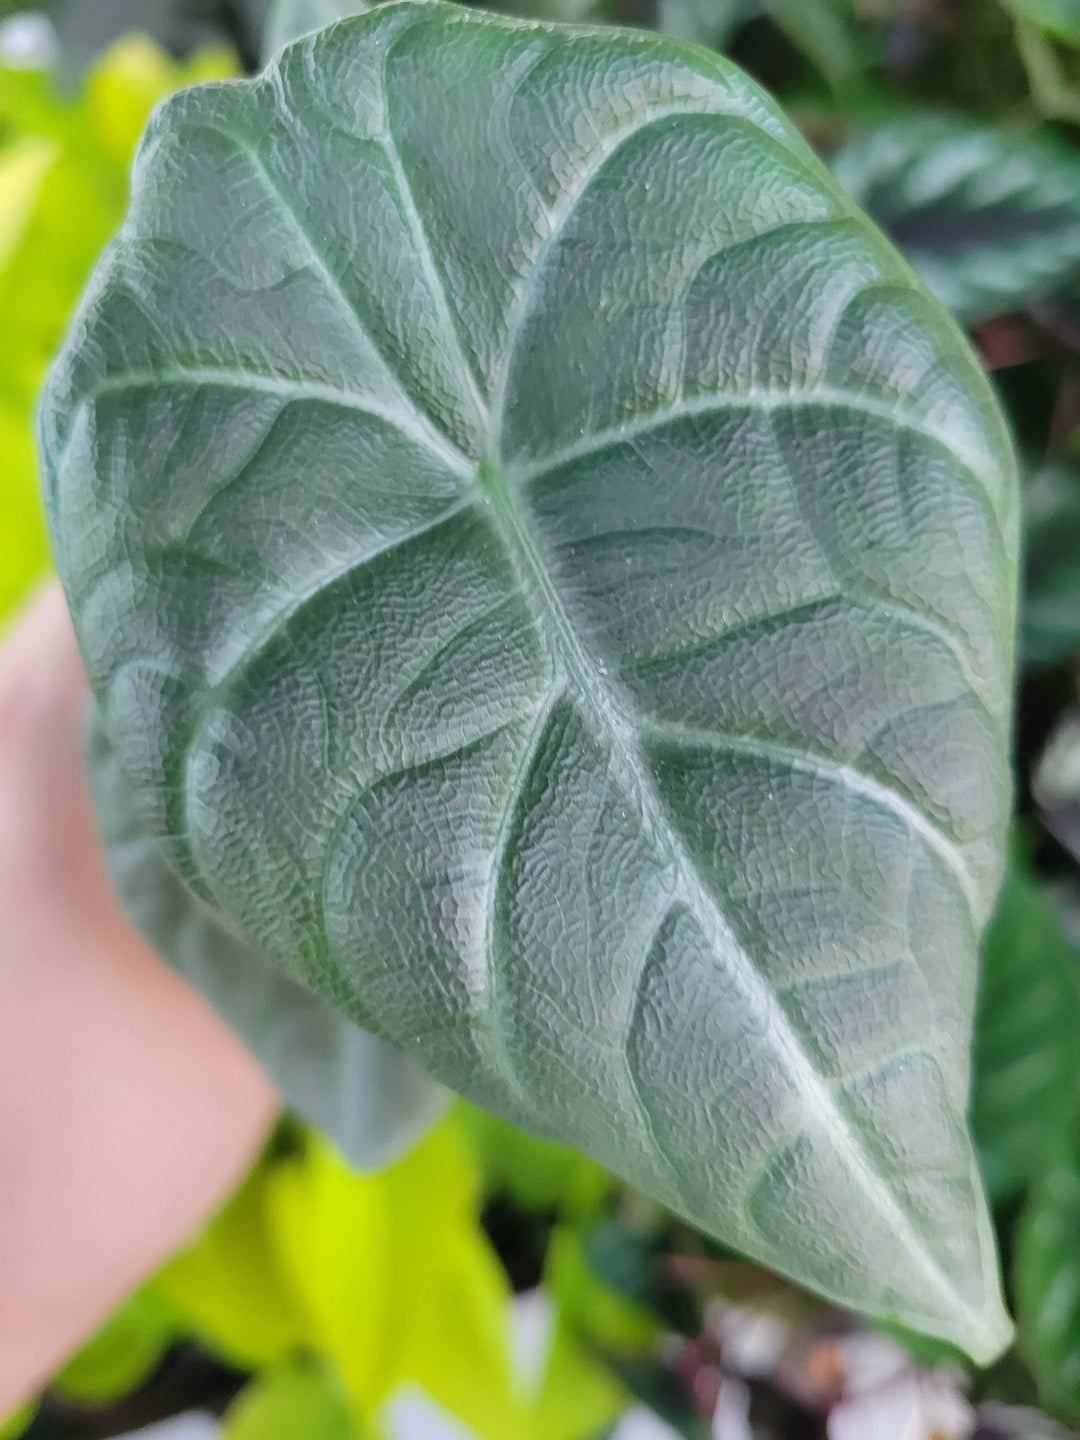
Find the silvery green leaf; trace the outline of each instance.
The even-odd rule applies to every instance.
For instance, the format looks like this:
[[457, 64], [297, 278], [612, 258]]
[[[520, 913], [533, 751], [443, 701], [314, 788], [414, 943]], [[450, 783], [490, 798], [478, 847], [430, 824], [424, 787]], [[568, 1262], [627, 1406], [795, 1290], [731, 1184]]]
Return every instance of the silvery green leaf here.
[[141, 934], [187, 981], [200, 991], [255, 1053], [289, 1105], [331, 1137], [358, 1168], [378, 1168], [393, 1161], [444, 1109], [447, 1093], [424, 1074], [414, 1059], [357, 1027], [332, 1006], [283, 974], [253, 947], [229, 931], [181, 882], [140, 819], [132, 790], [95, 715], [91, 721], [87, 750], [89, 774], [111, 874], [120, 899]]
[[98, 271], [42, 398], [40, 430], [54, 548], [105, 725], [149, 823], [192, 889], [290, 973], [471, 1099], [532, 1131], [571, 1143], [727, 1243], [844, 1303], [946, 1337], [985, 1360], [1007, 1341], [993, 1237], [965, 1121], [977, 949], [1003, 866], [1018, 529], [1016, 472], [1002, 417], [963, 336], [759, 90], [720, 56], [652, 34], [514, 22], [430, 1], [384, 5], [289, 47], [261, 80], [190, 89], [158, 110], [138, 157], [128, 220]]

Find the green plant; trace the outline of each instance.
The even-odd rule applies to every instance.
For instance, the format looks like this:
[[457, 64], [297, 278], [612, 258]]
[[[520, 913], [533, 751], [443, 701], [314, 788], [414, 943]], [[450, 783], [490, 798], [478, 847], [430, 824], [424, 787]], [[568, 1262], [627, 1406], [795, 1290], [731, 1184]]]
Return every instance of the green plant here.
[[53, 545], [106, 731], [154, 836], [197, 897], [267, 955], [458, 1091], [526, 1127], [573, 1143], [707, 1231], [835, 1299], [949, 1339], [986, 1361], [1006, 1342], [993, 1239], [964, 1122], [976, 939], [993, 903], [1003, 841], [1018, 504], [1011, 451], [992, 397], [961, 336], [775, 110], [730, 64], [659, 38], [541, 28], [408, 2], [335, 26], [286, 51], [257, 84], [193, 89], [157, 112], [136, 164], [132, 204], [44, 393], [40, 426]]
[[[131, 912], [150, 940], [211, 998], [268, 1062], [296, 1106], [357, 1161], [399, 1159], [376, 1175], [356, 1177], [322, 1142], [290, 1121], [239, 1194], [203, 1236], [132, 1299], [45, 1394], [40, 1428], [32, 1435], [52, 1436], [89, 1413], [95, 1434], [132, 1429], [129, 1417], [140, 1403], [149, 1418], [158, 1383], [155, 1366], [182, 1397], [177, 1406], [199, 1397], [177, 1380], [193, 1344], [203, 1366], [211, 1355], [235, 1389], [238, 1369], [251, 1381], [227, 1410], [226, 1427], [242, 1433], [397, 1436], [396, 1398], [419, 1384], [443, 1410], [467, 1411], [473, 1433], [530, 1440], [599, 1440], [634, 1395], [680, 1434], [702, 1438], [710, 1433], [718, 1377], [751, 1394], [751, 1425], [766, 1440], [823, 1439], [828, 1426], [873, 1433], [887, 1422], [857, 1393], [857, 1365], [844, 1375], [845, 1334], [854, 1322], [767, 1271], [748, 1264], [582, 1156], [459, 1103], [436, 1123], [429, 1143], [414, 1138], [447, 1101], [411, 1058], [356, 1028], [334, 1005], [312, 995], [273, 957], [265, 935], [245, 936], [230, 906], [195, 898], [153, 835], [162, 825], [140, 804], [153, 758], [140, 750], [134, 776], [125, 776], [99, 727], [92, 761], [116, 879]], [[1018, 1316], [1019, 1345], [983, 1374], [966, 1380], [953, 1351], [947, 1372], [937, 1373], [943, 1348], [912, 1332], [894, 1331], [922, 1367], [915, 1388], [945, 1385], [954, 1399], [942, 1409], [922, 1411], [925, 1424], [950, 1437], [974, 1431], [981, 1439], [1064, 1435], [1030, 1408], [1038, 1401], [1066, 1419], [1080, 1419], [1080, 1324], [1076, 1323], [1077, 943], [1080, 932], [1080, 848], [1076, 755], [1078, 676], [1080, 675], [1080, 564], [1076, 563], [1080, 478], [1080, 312], [1074, 179], [1079, 145], [1069, 119], [1080, 116], [1078, 32], [1070, 0], [973, 6], [899, 3], [899, 0], [823, 0], [814, 6], [758, 3], [758, 0], [519, 0], [489, 7], [555, 20], [630, 21], [721, 47], [780, 96], [793, 121], [961, 323], [969, 327], [985, 365], [991, 369], [1023, 456], [1026, 525], [1014, 785], [1021, 816], [1012, 839], [1005, 883], [983, 943], [978, 1013], [971, 1062], [972, 1125], [1003, 1259], [1011, 1310]], [[42, 563], [30, 496], [29, 398], [96, 247], [119, 216], [126, 151], [144, 114], [132, 100], [115, 101], [125, 142], [114, 151], [85, 95], [68, 99], [37, 74], [0, 69], [0, 193], [14, 234], [35, 216], [31, 242], [17, 240], [3, 294], [27, 297], [9, 316], [50, 317], [44, 346], [11, 325], [0, 348], [0, 414], [10, 414], [13, 450], [27, 458], [1, 484], [0, 591], [10, 597]], [[674, 114], [656, 149], [670, 157], [668, 189], [659, 188], [660, 159], [651, 173], [600, 168], [582, 197], [584, 214], [550, 250], [557, 263], [542, 275], [565, 286], [545, 315], [552, 326], [564, 318], [565, 344], [556, 353], [570, 358], [553, 386], [529, 382], [522, 410], [538, 412], [546, 392], [590, 408], [585, 423], [603, 416], [603, 405], [622, 402], [596, 389], [597, 377], [630, 377], [631, 398], [616, 417], [632, 431], [651, 352], [627, 344], [615, 321], [636, 305], [641, 336], [653, 333], [640, 318], [651, 307], [670, 327], [655, 352], [675, 360], [656, 387], [678, 373], [678, 330], [683, 317], [652, 278], [672, 262], [661, 237], [700, 223], [705, 234], [725, 205], [753, 194], [754, 167], [733, 162], [721, 188], [688, 142], [702, 116]], [[748, 629], [717, 666], [715, 679], [689, 657], [681, 703], [700, 706], [747, 697], [751, 735], [770, 742], [782, 733], [805, 749], [809, 737], [796, 728], [813, 699], [797, 689], [801, 663], [838, 655], [838, 669], [821, 673], [815, 712], [832, 744], [861, 723], [859, 686], [869, 656], [879, 655], [885, 707], [907, 694], [912, 682], [910, 639], [862, 637], [840, 621], [821, 646], [812, 619], [793, 628], [781, 664], [762, 665], [756, 675], [746, 661], [780, 640], [783, 629]], [[733, 356], [732, 381], [745, 380], [744, 353], [775, 355], [776, 336], [797, 331], [800, 318], [830, 295], [839, 310], [847, 300], [846, 281], [887, 253], [792, 139], [790, 129], [764, 109], [747, 129], [749, 145], [762, 123], [775, 127], [777, 161], [757, 166], [764, 200], [783, 174], [809, 177], [808, 192], [839, 208], [821, 228], [820, 248], [801, 256], [799, 223], [790, 226], [791, 248], [782, 252], [779, 228], [771, 240], [750, 242], [748, 261], [759, 244], [765, 261], [758, 277], [735, 287], [745, 306], [727, 330], [709, 329], [718, 353]], [[576, 84], [547, 109], [530, 101], [543, 92], [523, 60], [513, 104], [504, 115], [488, 102], [502, 93], [460, 64], [453, 45], [441, 46], [421, 97], [424, 117], [452, 98], [459, 116], [474, 108], [481, 120], [459, 130], [455, 123], [439, 137], [450, 183], [471, 198], [479, 176], [490, 195], [500, 173], [476, 145], [494, 135], [497, 158], [514, 163], [508, 142], [550, 118], [569, 127], [577, 148], [552, 149], [551, 185], [567, 184], [570, 164], [596, 142], [587, 129], [577, 130], [573, 110], [591, 90]], [[820, 932], [816, 896], [798, 896], [798, 883], [821, 873], [806, 869], [830, 850], [815, 791], [795, 806], [776, 788], [771, 808], [757, 807], [791, 847], [768, 852], [769, 866], [729, 868], [750, 950], [771, 967], [808, 954], [807, 938]], [[269, 503], [265, 471], [250, 477], [247, 503], [223, 504], [215, 537], [212, 500], [202, 528], [177, 553], [170, 584], [192, 570], [192, 587], [231, 605], [243, 585], [265, 582], [264, 556], [287, 532]], [[584, 644], [600, 636], [595, 617], [605, 605], [620, 633], [636, 634], [673, 533], [655, 536], [655, 549], [631, 554], [631, 575], [623, 587], [614, 544], [607, 562], [594, 538], [546, 558]], [[917, 604], [947, 624], [964, 586], [986, 580], [983, 561], [958, 541], [972, 533], [951, 523], [942, 508], [955, 473], [925, 471], [928, 498], [921, 494], [908, 516], [927, 541], [910, 573]], [[306, 0], [277, 6], [273, 30], [261, 29], [261, 4], [184, 0], [128, 7], [179, 51], [214, 34], [239, 45], [249, 67], [261, 33], [265, 50], [312, 24], [313, 8]], [[948, 911], [928, 907], [916, 890], [913, 913], [922, 924], [920, 945], [928, 970], [957, 984], [959, 1023], [948, 1027], [957, 1111], [967, 1093], [968, 1040], [962, 1011], [971, 1007], [973, 935], [953, 944]], [[750, 621], [798, 579], [782, 525], [768, 539], [776, 542], [740, 572], [734, 542], [743, 537], [743, 509], [725, 533], [730, 542], [697, 599], [723, 625], [741, 576], [759, 576], [761, 592], [737, 619]], [[859, 899], [830, 909], [832, 953], [853, 956], [880, 936], [896, 913], [850, 882], [870, 861], [884, 875], [899, 851], [881, 857], [865, 832], [844, 831], [838, 893]], [[862, 325], [847, 354], [857, 354], [859, 340], [873, 352], [859, 363], [891, 365], [900, 378], [900, 408], [930, 401], [939, 377], [927, 376], [917, 345], [950, 333], [932, 306], [900, 336], [896, 322]], [[929, 708], [909, 733], [922, 763], [949, 766], [948, 745], [956, 743], [964, 754], [951, 771], [973, 782], [964, 802], [996, 794], [1000, 803], [1000, 734], [968, 749], [967, 737]], [[593, 884], [589, 906], [550, 888], [559, 947], [580, 946], [585, 922], [617, 907], [620, 923], [633, 914], [624, 878], [639, 852], [632, 845], [601, 860], [619, 873], [620, 887]], [[593, 858], [609, 833], [617, 842], [632, 829], [625, 814], [596, 809], [587, 829], [574, 830], [565, 819], [575, 796], [565, 789], [558, 836], [579, 899], [599, 863]], [[62, 65], [69, 74], [124, 23], [123, 7], [69, 5], [79, 36], [64, 23]], [[346, 203], [358, 162], [336, 163], [342, 135], [325, 152], [335, 155], [335, 183], [302, 215], [348, 277], [344, 224], [329, 217], [327, 201]], [[526, 1385], [505, 1348], [514, 1285], [549, 1316]], [[371, 1303], [355, 1303], [351, 1287], [327, 1283], [378, 1251], [388, 1206], [410, 1210], [391, 1248], [396, 1258], [371, 1292]], [[456, 1207], [449, 1250], [473, 1258], [458, 1273], [453, 1304], [431, 1302], [442, 1274], [427, 1233], [438, 1225], [438, 1202], [444, 1190], [469, 1195]], [[651, 472], [658, 487], [676, 465], [684, 466], [686, 447], [617, 456], [631, 529], [639, 523], [639, 498]], [[880, 477], [911, 443], [895, 426], [875, 449], [835, 414], [820, 417], [842, 457], [864, 446], [860, 464]], [[460, 305], [464, 283], [455, 282], [483, 262], [505, 283], [529, 260], [524, 248], [457, 247], [459, 270], [447, 271], [450, 307]], [[194, 410], [184, 433], [189, 452], [204, 418], [208, 441], [191, 473], [203, 482], [223, 473], [224, 406]], [[148, 66], [170, 88], [182, 76], [152, 50], [129, 40], [99, 63], [140, 94], [139, 66]], [[278, 652], [277, 684], [289, 687], [304, 738], [316, 740], [320, 695], [298, 682], [304, 653]], [[554, 191], [507, 190], [512, 202], [497, 217], [521, 247], [538, 242], [529, 226], [546, 224], [542, 206]], [[419, 206], [431, 237], [432, 277], [445, 267], [457, 225], [486, 223], [482, 206], [473, 214], [445, 216], [440, 199]], [[452, 649], [412, 698], [439, 706], [468, 673], [467, 653], [484, 622], [462, 638], [466, 659]], [[17, 201], [34, 194], [35, 167], [66, 125], [64, 154], [72, 179], [55, 185], [50, 202], [28, 208]], [[156, 159], [143, 171], [153, 178], [164, 151], [195, 188], [178, 117], [206, 99], [179, 102], [160, 124]], [[334, 480], [329, 462], [306, 468], [308, 454], [342, 456], [336, 473], [351, 475], [354, 450], [325, 438], [302, 449], [305, 463], [293, 469], [325, 498]], [[497, 708], [514, 674], [505, 663], [508, 634], [494, 621], [480, 702]], [[838, 1003], [816, 1018], [830, 1046], [858, 1040], [867, 1024], [853, 1002]], [[88, 231], [71, 221], [88, 213], [87, 182], [109, 152], [109, 214]], [[866, 986], [860, 997], [883, 1035], [895, 1013], [914, 1030], [925, 1012], [888, 1003], [885, 989]], [[689, 985], [676, 998], [690, 1025], [671, 1043], [672, 1068], [700, 1050], [693, 1025], [705, 1013]], [[976, 629], [1010, 631], [1006, 587], [970, 591], [980, 608]], [[775, 889], [781, 861], [790, 866], [791, 906], [780, 944], [773, 946], [754, 906], [782, 915]], [[602, 304], [570, 303], [568, 285], [596, 273], [593, 254], [623, 256], [603, 277]], [[505, 1035], [528, 1058], [538, 1029], [523, 1031], [520, 1017], [536, 1021], [531, 979], [524, 1009], [513, 989]], [[419, 292], [426, 276], [415, 264], [415, 250], [369, 252], [362, 256], [369, 268], [411, 261], [396, 273], [399, 286], [410, 280]], [[1000, 647], [991, 675], [979, 658], [971, 690], [993, 682], [998, 716], [1006, 708], [1007, 644]], [[282, 850], [262, 851], [252, 863], [274, 865], [279, 895], [303, 904], [306, 886], [289, 881]], [[885, 492], [874, 484], [857, 485], [854, 461], [850, 472], [854, 516], [870, 523]], [[442, 376], [449, 394], [466, 372], [455, 362], [416, 372], [425, 399]], [[319, 329], [319, 314], [277, 326], [278, 361], [295, 338]], [[933, 781], [914, 799], [932, 817], [960, 800]], [[366, 988], [332, 977], [331, 999], [345, 1002], [345, 1012], [359, 1015]], [[299, 250], [283, 263], [267, 299], [276, 303], [280, 291], [303, 281]], [[643, 98], [603, 73], [613, 104], [625, 107], [623, 118], [632, 123]], [[810, 429], [786, 448], [793, 476], [813, 468]], [[629, 202], [618, 212], [619, 197], [641, 200], [634, 213], [648, 217], [665, 201], [667, 230], [640, 223], [631, 238]], [[264, 248], [279, 239], [282, 222], [268, 207], [253, 211]], [[891, 565], [893, 558], [879, 544], [840, 550], [838, 558]], [[135, 490], [114, 513], [131, 526], [132, 554], [148, 512], [131, 505]], [[676, 570], [679, 584], [691, 586], [699, 571], [688, 532]], [[676, 1134], [680, 1086], [672, 1086], [660, 1135], [666, 1144]], [[736, 476], [741, 458], [750, 452], [748, 440], [724, 451], [725, 464], [707, 473]], [[157, 421], [179, 398], [172, 390], [157, 396], [154, 423], [138, 434], [168, 437]], [[103, 435], [116, 438], [135, 412], [116, 400]], [[645, 685], [636, 671], [609, 664], [604, 686]], [[431, 142], [422, 125], [407, 129], [407, 164]], [[420, 741], [447, 722], [441, 708], [407, 732]], [[745, 208], [737, 218], [748, 227], [780, 222], [784, 215]], [[162, 693], [162, 707], [189, 703], [202, 681]], [[893, 1134], [924, 1138], [931, 1130], [911, 1111]], [[200, 790], [207, 816], [237, 774]], [[325, 805], [327, 792], [294, 777], [292, 795]], [[425, 895], [446, 895], [428, 884], [423, 872], [394, 861], [397, 885], [420, 874]], [[445, 831], [415, 850], [417, 867], [447, 847]], [[437, 1358], [448, 1332], [454, 1341], [447, 1365], [462, 1374], [455, 1391]], [[369, 1370], [355, 1367], [377, 1336], [393, 1337]], [[544, 1078], [539, 1108], [550, 1108], [570, 1090]], [[951, 376], [962, 392], [978, 393], [968, 359]], [[358, 1056], [368, 1076], [361, 1096], [348, 1082], [348, 1066]], [[318, 352], [339, 383], [344, 376], [340, 347]], [[371, 304], [386, 313], [394, 285], [370, 285]], [[244, 609], [200, 614], [219, 633]], [[232, 176], [240, 158], [207, 160], [207, 174]], [[132, 567], [132, 578], [148, 594], [156, 589], [159, 573]], [[230, 130], [243, 106], [237, 97], [218, 96]], [[323, 531], [312, 536], [341, 556], [340, 510], [328, 542]], [[281, 168], [281, 141], [262, 140], [261, 157]], [[399, 328], [408, 316], [433, 314], [422, 302], [412, 312], [399, 303], [391, 313]], [[211, 753], [233, 764], [236, 728]], [[477, 317], [471, 333], [491, 346], [494, 323]], [[716, 519], [697, 504], [687, 532], [703, 529]], [[406, 732], [402, 722], [374, 738], [400, 747]], [[271, 689], [250, 685], [244, 693], [266, 711]], [[586, 365], [574, 359], [592, 334], [603, 336]], [[934, 416], [956, 448], [955, 413]], [[605, 479], [582, 468], [566, 476], [597, 488]], [[944, 680], [948, 662], [939, 666], [927, 649], [925, 674]], [[768, 491], [754, 491], [749, 518], [761, 517]], [[403, 1276], [418, 1298], [415, 1305], [397, 1304]], [[89, 509], [78, 517], [101, 534], [102, 511]], [[163, 707], [163, 735], [176, 743], [175, 717]], [[725, 1124], [742, 1117], [715, 1103], [709, 1114]], [[575, 1126], [583, 1124], [575, 1096], [561, 1106]], [[297, 129], [304, 145], [311, 113], [297, 106]], [[850, 223], [850, 248], [838, 267], [839, 234]], [[806, 1241], [796, 1200], [791, 1217], [795, 1241]], [[98, 447], [95, 461], [119, 464], [119, 452]], [[548, 958], [553, 942], [537, 938], [531, 955]], [[713, 282], [707, 263], [696, 281], [697, 296]], [[277, 596], [286, 605], [296, 596], [294, 576]], [[146, 263], [175, 248], [156, 239]], [[901, 266], [898, 295], [917, 293]], [[702, 1069], [701, 1085], [718, 1083], [720, 1068]], [[288, 416], [277, 422], [267, 448], [274, 451]], [[328, 39], [314, 43], [320, 57], [338, 53]], [[975, 418], [968, 433], [985, 437], [988, 420]], [[64, 273], [64, 296], [51, 295], [54, 274]], [[420, 351], [418, 339], [399, 351], [411, 363]], [[568, 583], [566, 577], [602, 577], [593, 587]], [[135, 1398], [115, 1404], [109, 1397], [140, 1386]], [[159, 365], [156, 351], [124, 359]], [[803, 1003], [798, 986], [783, 995], [784, 1004]], [[731, 72], [698, 56], [710, 76]], [[766, 375], [766, 384], [791, 384], [791, 375]], [[968, 1420], [957, 1387], [970, 1386]], [[284, 1189], [293, 1197], [288, 1207], [270, 1200]], [[449, 349], [443, 329], [434, 334], [435, 349]], [[572, 509], [568, 485], [566, 515], [576, 521], [585, 509]], [[541, 998], [558, 1007], [574, 991]], [[773, 553], [777, 563], [755, 570], [756, 560]], [[170, 779], [158, 797], [180, 798]], [[920, 466], [913, 453], [907, 470], [894, 469], [899, 479]], [[202, 197], [191, 210], [191, 224], [206, 210]], [[868, 1131], [874, 1141], [888, 1139], [881, 1124]], [[847, 473], [842, 464], [830, 472], [838, 487]], [[530, 373], [547, 375], [543, 352]], [[206, 291], [208, 314], [222, 290]], [[294, 513], [297, 529], [304, 523], [303, 498]], [[475, 550], [443, 558], [464, 564]], [[750, 826], [738, 838], [750, 855]], [[183, 333], [203, 345], [206, 330]], [[623, 504], [609, 478], [613, 509]], [[670, 772], [656, 772], [663, 795]], [[282, 917], [270, 915], [269, 930], [279, 930]], [[251, 401], [237, 393], [235, 414]], [[690, 785], [695, 800], [713, 792]], [[266, 740], [269, 729], [242, 732]], [[805, 260], [808, 278], [801, 281], [797, 264]], [[49, 291], [47, 303], [35, 306], [35, 296]], [[176, 307], [186, 325], [190, 306]]]

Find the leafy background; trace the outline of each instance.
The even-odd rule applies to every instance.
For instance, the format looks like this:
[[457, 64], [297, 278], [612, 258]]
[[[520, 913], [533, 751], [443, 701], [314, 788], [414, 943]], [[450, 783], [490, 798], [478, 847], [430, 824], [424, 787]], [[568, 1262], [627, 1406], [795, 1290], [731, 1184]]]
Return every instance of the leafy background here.
[[[723, 49], [778, 95], [797, 124], [970, 332], [1008, 408], [1026, 468], [1026, 563], [1015, 745], [1018, 813], [1009, 873], [984, 948], [972, 1116], [1020, 1330], [1016, 1348], [986, 1374], [920, 1338], [871, 1330], [719, 1248], [567, 1150], [536, 1141], [459, 1103], [397, 1165], [370, 1175], [352, 1171], [319, 1135], [287, 1119], [240, 1190], [205, 1232], [133, 1296], [27, 1411], [0, 1426], [2, 1439], [111, 1436], [193, 1408], [220, 1416], [228, 1440], [462, 1440], [591, 1440], [672, 1435], [701, 1440], [953, 1440], [1050, 1440], [1080, 1421], [1080, 12], [1079, 0], [506, 0], [515, 13], [649, 25]], [[54, 0], [45, 19], [0, 21], [0, 616], [10, 613], [47, 564], [31, 431], [32, 399], [90, 266], [123, 212], [129, 155], [154, 101], [184, 83], [253, 68], [273, 17], [262, 0]]]

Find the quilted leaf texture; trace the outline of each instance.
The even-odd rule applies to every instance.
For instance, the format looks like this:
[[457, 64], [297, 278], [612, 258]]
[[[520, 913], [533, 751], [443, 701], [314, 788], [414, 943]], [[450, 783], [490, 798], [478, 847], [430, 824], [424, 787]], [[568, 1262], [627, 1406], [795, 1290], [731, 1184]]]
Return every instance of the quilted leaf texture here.
[[446, 1092], [428, 1077], [414, 1058], [353, 1024], [345, 1014], [274, 966], [259, 950], [232, 932], [184, 883], [169, 864], [160, 843], [147, 833], [131, 788], [97, 717], [93, 716], [87, 746], [89, 780], [114, 887], [131, 920], [150, 945], [207, 998], [229, 1025], [252, 1049], [286, 1101], [298, 1113], [330, 1135], [355, 1169], [380, 1169], [396, 1160], [445, 1110]]
[[574, 1144], [706, 1230], [829, 1297], [950, 1339], [985, 1361], [1008, 1340], [992, 1237], [965, 1123], [977, 943], [1003, 867], [1017, 535], [1015, 464], [992, 396], [956, 328], [758, 89], [717, 55], [656, 36], [505, 21], [437, 3], [398, 3], [333, 26], [286, 49], [259, 80], [193, 88], [159, 109], [140, 150], [129, 218], [99, 270], [45, 392], [39, 423], [54, 546], [105, 725], [150, 826], [189, 885], [253, 943], [454, 1089], [531, 1130]]

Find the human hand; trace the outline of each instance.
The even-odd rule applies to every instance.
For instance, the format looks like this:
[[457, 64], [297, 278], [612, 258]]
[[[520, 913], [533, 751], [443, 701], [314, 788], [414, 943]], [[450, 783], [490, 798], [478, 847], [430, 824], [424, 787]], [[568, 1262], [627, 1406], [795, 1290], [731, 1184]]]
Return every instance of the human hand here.
[[0, 1418], [44, 1382], [126, 1293], [163, 1261], [222, 1200], [250, 1163], [273, 1122], [279, 1100], [256, 1062], [216, 1015], [141, 941], [113, 896], [84, 778], [82, 742], [88, 691], [62, 593], [54, 582], [37, 598], [0, 648]]

